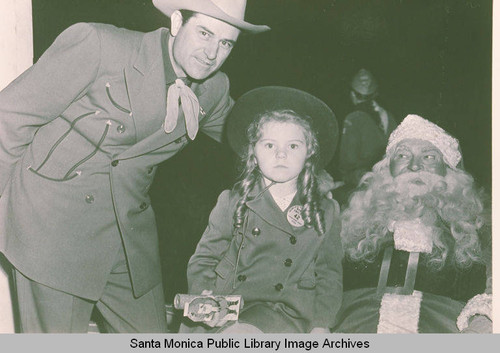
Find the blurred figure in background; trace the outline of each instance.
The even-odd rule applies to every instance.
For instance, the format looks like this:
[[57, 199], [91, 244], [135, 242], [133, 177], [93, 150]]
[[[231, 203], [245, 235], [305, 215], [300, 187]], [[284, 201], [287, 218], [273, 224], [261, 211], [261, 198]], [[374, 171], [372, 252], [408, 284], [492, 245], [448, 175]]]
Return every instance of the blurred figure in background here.
[[374, 100], [378, 94], [378, 85], [377, 81], [371, 72], [362, 67], [354, 76], [351, 82], [350, 97], [353, 104], [353, 110], [345, 117], [338, 156], [338, 169], [344, 185], [334, 191], [334, 197], [341, 205], [346, 203], [350, 194], [358, 184], [362, 176], [371, 169], [374, 164], [383, 156], [389, 135], [396, 128], [396, 122], [390, 113]]

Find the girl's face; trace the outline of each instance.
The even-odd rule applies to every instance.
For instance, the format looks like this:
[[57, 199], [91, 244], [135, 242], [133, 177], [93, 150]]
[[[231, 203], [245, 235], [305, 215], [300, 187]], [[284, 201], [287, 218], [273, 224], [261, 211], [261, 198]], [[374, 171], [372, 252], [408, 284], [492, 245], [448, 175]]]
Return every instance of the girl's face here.
[[281, 122], [271, 121], [264, 124], [261, 129], [261, 136], [255, 145], [255, 155], [259, 167], [263, 175], [268, 179], [278, 183], [282, 183], [297, 179], [303, 168], [308, 155], [307, 144], [305, 136], [302, 127], [290, 122]]

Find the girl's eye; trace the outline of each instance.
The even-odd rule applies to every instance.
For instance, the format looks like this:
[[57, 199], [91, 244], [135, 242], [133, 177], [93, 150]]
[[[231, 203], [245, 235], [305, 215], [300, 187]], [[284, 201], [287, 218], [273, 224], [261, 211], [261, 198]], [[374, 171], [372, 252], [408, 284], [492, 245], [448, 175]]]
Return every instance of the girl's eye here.
[[267, 143], [264, 145], [266, 147], [264, 148], [271, 149], [275, 146], [271, 143]]
[[300, 146], [297, 144], [290, 144], [290, 149], [294, 150], [298, 148]]

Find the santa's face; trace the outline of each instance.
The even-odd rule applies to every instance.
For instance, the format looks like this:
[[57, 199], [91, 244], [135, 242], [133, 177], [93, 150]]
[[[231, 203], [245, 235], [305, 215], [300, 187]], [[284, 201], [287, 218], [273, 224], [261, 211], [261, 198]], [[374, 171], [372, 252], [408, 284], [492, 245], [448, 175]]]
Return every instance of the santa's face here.
[[402, 174], [420, 171], [424, 171], [442, 176], [445, 176], [447, 168], [440, 150], [428, 141], [417, 139], [405, 139], [397, 145], [390, 159], [390, 171], [392, 176], [396, 177]]
[[442, 153], [430, 142], [418, 139], [407, 139], [400, 142], [396, 147], [390, 159], [390, 171], [396, 183], [396, 190], [401, 194], [411, 196], [422, 195], [432, 190], [439, 182], [443, 181], [447, 171], [447, 167], [443, 159]]

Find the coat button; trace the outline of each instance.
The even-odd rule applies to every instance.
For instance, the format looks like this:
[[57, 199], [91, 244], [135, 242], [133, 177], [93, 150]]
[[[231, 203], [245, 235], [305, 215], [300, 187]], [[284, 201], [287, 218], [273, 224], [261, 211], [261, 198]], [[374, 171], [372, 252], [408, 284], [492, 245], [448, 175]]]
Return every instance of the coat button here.
[[283, 284], [279, 283], [275, 285], [275, 289], [278, 291], [281, 291], [283, 288]]
[[87, 194], [85, 197], [85, 201], [90, 204], [94, 202], [94, 196], [91, 194]]
[[239, 274], [237, 278], [238, 280], [238, 281], [242, 282], [246, 280], [247, 276], [246, 278], [246, 275], [244, 275], [240, 274], [240, 276]]
[[176, 144], [179, 144], [183, 142], [184, 141], [183, 137], [180, 137], [174, 141]]
[[144, 203], [141, 203], [139, 207], [140, 207], [141, 210], [144, 210], [148, 208], [148, 206], [146, 202], [142, 202]]
[[115, 167], [119, 164], [119, 161], [117, 160], [113, 160], [111, 163], [112, 166]]
[[292, 260], [289, 258], [288, 258], [284, 261], [284, 265], [287, 267], [290, 267], [292, 264]]
[[290, 236], [289, 241], [290, 239], [290, 243], [294, 245], [295, 243], [296, 245], [297, 240], [295, 236]]
[[260, 235], [261, 232], [259, 228], [257, 227], [256, 227], [252, 229], [252, 235], [256, 236]]
[[117, 126], [117, 132], [121, 134], [125, 132], [126, 130], [125, 126], [121, 124]]

